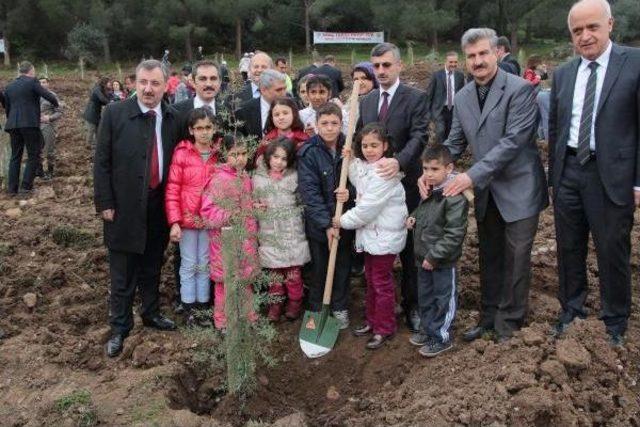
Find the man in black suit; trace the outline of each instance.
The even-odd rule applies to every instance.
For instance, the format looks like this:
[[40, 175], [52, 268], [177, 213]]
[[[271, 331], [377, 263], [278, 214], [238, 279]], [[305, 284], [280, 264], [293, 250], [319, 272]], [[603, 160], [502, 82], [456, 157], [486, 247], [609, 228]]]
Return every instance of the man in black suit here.
[[270, 69], [262, 72], [260, 76], [260, 97], [249, 101], [243, 104], [235, 113], [235, 119], [240, 122], [238, 129], [244, 135], [258, 138], [258, 140], [262, 139], [271, 105], [275, 98], [286, 96], [286, 79], [283, 74], [275, 70]]
[[458, 70], [458, 54], [452, 51], [447, 53], [445, 59], [445, 67], [433, 74], [426, 93], [427, 99], [427, 108], [432, 121], [434, 121], [436, 129], [436, 142], [440, 143], [444, 142], [449, 134], [453, 115], [454, 99], [455, 94], [464, 86], [464, 74]]
[[273, 69], [273, 62], [270, 56], [263, 52], [256, 52], [254, 56], [251, 59], [249, 69], [249, 78], [242, 88], [235, 94], [233, 101], [232, 108], [236, 109], [244, 103], [252, 99], [256, 99], [260, 97], [259, 85], [260, 81], [260, 76], [263, 71], [269, 69]]
[[589, 232], [593, 238], [598, 262], [601, 304], [600, 317], [604, 322], [611, 346], [623, 345], [631, 308], [630, 234], [634, 218], [634, 208], [640, 204], [640, 50], [614, 44], [610, 39], [613, 23], [609, 4], [603, 0], [584, 0], [574, 4], [569, 13], [568, 23], [574, 47], [580, 56], [554, 71], [550, 103], [549, 130], [549, 183], [553, 189], [559, 276], [559, 297], [562, 310], [553, 335], [561, 335], [576, 317], [584, 318], [587, 314], [585, 306], [588, 289], [586, 265]]
[[341, 71], [336, 67], [335, 57], [332, 55], [328, 55], [324, 57], [323, 65], [318, 68], [314, 71], [314, 74], [321, 74], [327, 76], [331, 80], [332, 84], [332, 89], [331, 98], [337, 98], [340, 94], [344, 88], [344, 84]]
[[502, 36], [498, 38], [498, 47], [499, 67], [505, 71], [509, 73], [521, 76], [521, 69], [520, 65], [515, 57], [511, 53], [511, 45], [509, 40], [506, 36]]
[[294, 96], [298, 97], [298, 86], [301, 79], [305, 76], [309, 74], [315, 73], [316, 71], [322, 64], [320, 57], [317, 51], [314, 49], [312, 53], [312, 63], [306, 67], [300, 69], [293, 82], [293, 92]]
[[136, 97], [107, 106], [102, 117], [98, 133], [94, 167], [94, 198], [96, 209], [104, 221], [104, 239], [109, 252], [111, 286], [110, 299], [110, 324], [113, 331], [106, 348], [108, 357], [116, 357], [122, 350], [124, 340], [133, 326], [132, 308], [136, 289], [138, 287], [142, 301], [141, 317], [145, 326], [163, 330], [175, 330], [175, 324], [160, 314], [158, 288], [164, 251], [168, 242], [168, 229], [164, 206], [164, 189], [172, 154], [178, 138], [178, 125], [174, 110], [162, 101], [167, 82], [168, 72], [164, 65], [156, 60], [145, 60], [138, 65], [136, 71]]
[[[402, 67], [400, 52], [396, 46], [390, 43], [380, 43], [371, 50], [371, 61], [380, 86], [363, 97], [360, 103], [360, 115], [357, 128], [360, 129], [365, 125], [372, 122], [382, 122], [389, 133], [395, 154], [393, 158], [386, 158], [379, 161], [378, 174], [384, 178], [392, 177], [400, 171], [406, 176], [401, 180], [406, 193], [406, 203], [410, 213], [418, 206], [420, 198], [417, 181], [421, 174], [421, 165], [420, 156], [426, 144], [427, 134], [427, 111], [424, 92], [401, 83], [399, 77]], [[412, 331], [419, 332], [419, 317], [417, 313], [417, 273], [413, 251], [413, 235], [409, 233], [405, 248], [400, 255], [403, 269], [401, 291], [407, 324]]]
[[19, 64], [19, 77], [7, 86], [4, 95], [4, 105], [7, 118], [4, 130], [10, 134], [11, 152], [8, 180], [8, 193], [14, 195], [18, 193], [20, 169], [24, 150], [26, 148], [28, 158], [19, 192], [28, 193], [32, 191], [34, 179], [40, 155], [42, 137], [40, 129], [40, 97], [44, 98], [55, 107], [59, 106], [58, 100], [53, 94], [42, 87], [40, 83], [35, 77], [35, 68], [30, 62], [24, 61]]

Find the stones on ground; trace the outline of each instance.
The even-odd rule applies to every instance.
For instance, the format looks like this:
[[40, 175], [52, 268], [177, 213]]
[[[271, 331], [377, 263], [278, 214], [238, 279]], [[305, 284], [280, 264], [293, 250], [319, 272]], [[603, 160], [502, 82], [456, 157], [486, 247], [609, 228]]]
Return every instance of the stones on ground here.
[[34, 191], [34, 197], [39, 200], [44, 200], [52, 198], [55, 198], [56, 195], [54, 189], [50, 186], [43, 186], [41, 187], [37, 187]]
[[118, 408], [118, 410], [117, 408], [115, 412], [116, 414], [117, 415], [123, 415], [125, 411], [124, 410], [123, 408]]
[[581, 344], [572, 338], [569, 338], [558, 341], [556, 348], [556, 355], [559, 361], [570, 371], [581, 371], [588, 368], [591, 363], [591, 356], [588, 350]]
[[139, 345], [133, 350], [132, 357], [132, 363], [134, 367], [142, 368], [146, 368], [150, 367], [155, 366], [160, 363], [160, 346], [155, 343], [143, 343]]
[[37, 295], [33, 293], [27, 293], [23, 295], [23, 301], [26, 306], [30, 309], [33, 309], [37, 304]]
[[284, 417], [279, 419], [272, 423], [272, 427], [307, 427], [307, 423], [305, 419], [303, 414], [297, 412]]
[[12, 219], [16, 219], [21, 217], [22, 215], [22, 209], [19, 207], [13, 207], [15, 208], [10, 208], [5, 210], [5, 215], [10, 218]]
[[521, 332], [521, 336], [524, 343], [529, 346], [537, 346], [541, 344], [545, 341], [543, 336], [538, 332], [529, 328], [524, 328]]
[[332, 386], [329, 387], [326, 394], [327, 399], [334, 401], [339, 399], [340, 398], [340, 394], [336, 388], [336, 387], [332, 385]]
[[563, 364], [556, 360], [545, 360], [540, 366], [540, 372], [542, 375], [546, 375], [550, 377], [551, 381], [560, 386], [568, 381], [568, 376], [565, 368]]

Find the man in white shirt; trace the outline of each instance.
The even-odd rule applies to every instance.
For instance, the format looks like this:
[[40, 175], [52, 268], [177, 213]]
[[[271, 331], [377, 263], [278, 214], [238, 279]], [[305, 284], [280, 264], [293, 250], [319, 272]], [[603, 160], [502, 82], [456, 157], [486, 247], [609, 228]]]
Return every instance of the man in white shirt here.
[[575, 50], [581, 56], [555, 70], [550, 98], [549, 132], [549, 184], [553, 190], [559, 277], [559, 298], [562, 309], [553, 335], [561, 336], [576, 317], [587, 317], [585, 305], [588, 289], [586, 262], [589, 233], [593, 238], [598, 262], [601, 303], [600, 317], [604, 322], [611, 346], [623, 346], [631, 305], [630, 236], [634, 215], [634, 207], [640, 204], [640, 56], [640, 50], [614, 44], [610, 39], [613, 23], [610, 6], [606, 0], [582, 0], [573, 5], [568, 15], [568, 24]]

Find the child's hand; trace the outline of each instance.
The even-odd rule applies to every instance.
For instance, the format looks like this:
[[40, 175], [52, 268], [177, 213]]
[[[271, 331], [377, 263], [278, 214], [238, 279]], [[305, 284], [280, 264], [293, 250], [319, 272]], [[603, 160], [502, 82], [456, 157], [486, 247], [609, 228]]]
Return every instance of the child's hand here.
[[431, 265], [427, 259], [424, 259], [422, 264], [422, 268], [425, 270], [432, 271], [434, 267]]
[[177, 243], [180, 241], [181, 237], [181, 229], [178, 223], [174, 223], [171, 228], [170, 231], [170, 238], [171, 242]]
[[333, 192], [336, 194], [336, 198], [337, 202], [341, 203], [345, 203], [348, 201], [349, 195], [349, 191], [346, 189], [337, 189]]
[[333, 239], [339, 239], [339, 229], [331, 227], [326, 229], [326, 235], [327, 237], [329, 250], [330, 250], [332, 245]]
[[333, 217], [332, 223], [333, 227], [337, 229], [341, 228], [340, 218], [339, 217], [335, 217], [334, 219]]
[[342, 151], [342, 157], [345, 158], [351, 158], [352, 152], [351, 148], [344, 147]]
[[336, 97], [337, 98], [333, 98], [328, 102], [331, 102], [337, 105], [342, 109], [344, 106], [344, 105], [340, 99]]
[[406, 226], [407, 229], [412, 230], [415, 225], [416, 221], [417, 220], [413, 217], [408, 217], [405, 222]]
[[253, 204], [253, 208], [257, 210], [266, 210], [267, 206], [267, 204], [261, 201], [254, 201]]
[[305, 127], [304, 132], [311, 137], [312, 137], [316, 134], [315, 129], [312, 123], [310, 122], [305, 125]]

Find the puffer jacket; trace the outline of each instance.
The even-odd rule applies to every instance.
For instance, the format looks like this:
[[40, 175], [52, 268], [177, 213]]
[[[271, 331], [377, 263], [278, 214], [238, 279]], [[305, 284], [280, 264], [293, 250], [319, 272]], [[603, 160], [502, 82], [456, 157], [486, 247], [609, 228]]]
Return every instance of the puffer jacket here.
[[[279, 137], [278, 129], [273, 129], [267, 133], [260, 144], [258, 146], [254, 155], [255, 161], [255, 167], [259, 167], [259, 163], [264, 163], [262, 159], [270, 142], [271, 142]], [[284, 136], [290, 139], [295, 145], [296, 153], [302, 145], [308, 141], [309, 137], [304, 131], [296, 130]]]
[[297, 191], [298, 184], [297, 171], [293, 169], [286, 169], [279, 179], [271, 176], [264, 165], [259, 164], [253, 177], [254, 198], [266, 204], [266, 211], [257, 213], [259, 229], [259, 247], [258, 252], [261, 266], [267, 268], [283, 268], [295, 266], [302, 266], [310, 260], [310, 253], [308, 243], [306, 239], [302, 214], [302, 208], [298, 200]]
[[405, 202], [405, 192], [401, 182], [401, 174], [391, 179], [382, 179], [376, 172], [376, 163], [370, 164], [356, 157], [351, 163], [349, 169], [349, 180], [354, 186], [356, 190], [356, 206], [342, 215], [340, 221], [342, 228], [356, 230], [356, 248], [358, 252], [364, 251], [373, 255], [398, 254], [403, 250], [406, 242], [407, 232], [405, 224], [408, 212]]
[[[463, 244], [467, 229], [467, 221], [469, 204], [464, 195], [460, 194], [456, 196], [448, 197], [443, 196], [443, 184], [432, 191], [429, 197], [422, 202], [411, 215], [416, 221], [414, 228], [414, 249], [416, 264], [420, 267], [425, 258], [435, 268], [451, 267], [461, 257]], [[455, 175], [450, 175], [449, 180]]]
[[210, 276], [214, 282], [224, 282], [225, 272], [223, 266], [221, 232], [223, 227], [231, 226], [235, 231], [244, 235], [239, 266], [239, 276], [243, 279], [248, 279], [254, 276], [258, 269], [257, 250], [257, 223], [253, 215], [252, 190], [251, 180], [248, 174], [243, 171], [239, 173], [236, 169], [226, 164], [217, 165], [205, 188], [203, 196], [200, 214], [208, 231], [209, 238]]
[[[334, 192], [338, 187], [342, 161], [341, 153], [345, 140], [344, 135], [340, 134], [336, 149], [335, 157], [318, 134], [313, 137], [298, 150], [298, 177], [299, 193], [304, 204], [305, 222], [305, 230], [308, 238], [320, 242], [327, 242], [326, 229], [331, 227], [336, 205], [336, 197]], [[348, 202], [343, 205], [345, 211], [353, 206], [355, 190], [349, 182], [347, 186], [350, 196]], [[341, 234], [353, 232], [342, 229]]]
[[175, 148], [168, 174], [165, 197], [165, 208], [169, 226], [177, 223], [183, 228], [203, 228], [203, 224], [199, 214], [202, 202], [202, 194], [206, 184], [212, 175], [217, 161], [217, 154], [213, 152], [206, 163], [202, 158], [200, 153], [192, 142], [183, 139]]

